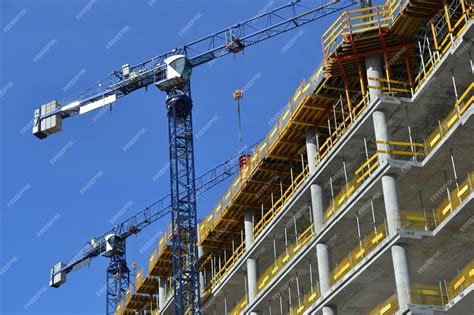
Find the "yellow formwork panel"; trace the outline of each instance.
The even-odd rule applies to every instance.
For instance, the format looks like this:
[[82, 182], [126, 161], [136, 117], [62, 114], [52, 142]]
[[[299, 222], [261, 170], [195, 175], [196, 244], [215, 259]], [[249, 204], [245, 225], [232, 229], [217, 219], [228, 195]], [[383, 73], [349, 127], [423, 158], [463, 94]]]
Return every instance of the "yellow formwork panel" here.
[[153, 276], [166, 277], [171, 273], [172, 265], [172, 249], [170, 244], [168, 240], [167, 232], [164, 232], [158, 243], [157, 248], [153, 250], [149, 258], [148, 275]]
[[149, 294], [154, 295], [158, 294], [158, 278], [148, 275], [145, 276], [143, 273], [143, 267], [141, 267], [138, 272], [135, 276], [135, 292], [143, 294]]

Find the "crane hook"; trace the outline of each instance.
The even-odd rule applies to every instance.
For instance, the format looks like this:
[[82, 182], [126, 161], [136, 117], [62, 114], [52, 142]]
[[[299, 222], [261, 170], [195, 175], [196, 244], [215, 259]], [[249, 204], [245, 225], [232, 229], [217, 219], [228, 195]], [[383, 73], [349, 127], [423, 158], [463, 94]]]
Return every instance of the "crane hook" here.
[[244, 94], [242, 90], [240, 89], [238, 89], [233, 92], [233, 97], [237, 102], [238, 121], [239, 129], [239, 138], [242, 143], [242, 135], [241, 126], [240, 107], [240, 100], [243, 96]]

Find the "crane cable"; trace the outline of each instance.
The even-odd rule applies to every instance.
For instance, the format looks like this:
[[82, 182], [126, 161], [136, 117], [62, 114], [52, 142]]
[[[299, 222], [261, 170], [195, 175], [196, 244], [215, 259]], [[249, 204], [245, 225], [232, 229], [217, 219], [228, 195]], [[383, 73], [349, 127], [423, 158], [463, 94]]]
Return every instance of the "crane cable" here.
[[242, 141], [242, 137], [241, 118], [240, 101], [243, 97], [244, 93], [243, 89], [239, 88], [242, 86], [243, 76], [243, 56], [244, 54], [242, 49], [242, 57], [239, 59], [241, 60], [240, 67], [238, 64], [237, 75], [238, 77], [236, 85], [238, 87], [233, 93], [233, 97], [234, 99], [237, 103], [238, 125], [239, 131], [239, 139], [241, 143]]

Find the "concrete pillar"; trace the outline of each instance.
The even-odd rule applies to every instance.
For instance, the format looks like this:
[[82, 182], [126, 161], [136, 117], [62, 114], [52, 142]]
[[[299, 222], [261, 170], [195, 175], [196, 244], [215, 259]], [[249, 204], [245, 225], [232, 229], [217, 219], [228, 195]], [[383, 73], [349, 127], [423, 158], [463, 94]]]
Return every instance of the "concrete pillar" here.
[[[247, 272], [248, 301], [249, 305], [254, 301], [257, 294], [257, 279], [258, 273], [257, 258], [253, 257], [249, 257], [246, 262]], [[248, 209], [245, 211], [244, 218], [245, 245], [247, 252], [251, 248], [254, 242], [254, 233], [253, 235], [254, 224], [255, 210], [251, 209]], [[249, 313], [252, 315], [258, 314], [254, 312]]]
[[253, 235], [254, 224], [255, 210], [253, 209], [247, 209], [244, 214], [244, 226], [245, 242], [246, 250], [249, 250], [253, 244], [254, 240], [254, 233]]
[[[320, 243], [316, 245], [316, 250], [318, 266], [318, 270], [321, 293], [322, 294], [326, 293], [330, 287], [330, 265], [331, 260], [329, 248], [326, 244]], [[310, 186], [311, 196], [312, 214], [316, 233], [322, 230], [323, 225], [324, 201], [323, 188], [318, 184], [313, 184]], [[306, 142], [307, 156], [310, 174], [314, 174], [316, 170], [316, 161], [315, 157], [317, 152], [316, 131], [314, 128], [309, 128], [306, 134]], [[329, 306], [323, 306], [322, 311], [323, 315], [334, 315], [336, 310]]]
[[322, 309], [322, 314], [325, 315], [333, 315], [337, 314], [335, 308], [328, 306], [324, 306]]
[[392, 235], [396, 234], [400, 226], [400, 222], [399, 218], [400, 212], [400, 204], [399, 195], [398, 180], [396, 174], [389, 174], [383, 176], [381, 180], [382, 184], [382, 189], [383, 193], [387, 224], [389, 234]]
[[[323, 191], [322, 187], [318, 184], [313, 184], [310, 186], [311, 196], [312, 213], [316, 232], [322, 230], [323, 222], [324, 205], [323, 200]], [[306, 134], [306, 140], [307, 156], [310, 174], [314, 174], [316, 170], [315, 162], [316, 162], [315, 156], [317, 151], [316, 136], [316, 130], [313, 128], [309, 128]]]
[[[389, 141], [389, 134], [388, 130], [389, 130], [386, 118], [386, 114], [382, 111], [375, 111], [372, 116], [373, 120], [374, 129], [375, 137], [377, 141]], [[376, 145], [378, 151], [385, 151], [385, 152], [390, 150], [390, 145], [382, 143], [377, 143]], [[388, 153], [379, 152], [379, 156], [378, 157], [380, 163], [390, 158], [390, 154]]]
[[[398, 302], [401, 310], [404, 310], [410, 301], [410, 274], [406, 246], [401, 244], [392, 245], [391, 251], [397, 292]], [[389, 235], [393, 235], [397, 233], [397, 231], [400, 226], [399, 213], [400, 215], [400, 203], [399, 198], [398, 183], [396, 175], [386, 175], [382, 177], [382, 187]]]
[[[401, 310], [405, 310], [408, 303], [410, 303], [410, 275], [406, 249], [405, 245], [399, 244], [395, 244], [391, 249], [397, 293], [398, 302]], [[395, 174], [388, 174], [383, 176], [381, 180], [388, 231], [389, 235], [395, 235], [400, 227], [400, 199], [399, 194], [398, 179]], [[375, 136], [377, 141], [388, 141], [390, 138], [385, 113], [378, 111], [373, 114]], [[379, 162], [386, 161], [390, 156], [390, 154], [379, 153]], [[388, 145], [377, 143], [377, 150], [390, 150]]]
[[406, 245], [402, 244], [395, 244], [391, 249], [393, 263], [397, 294], [398, 301], [400, 308], [400, 310], [404, 311], [409, 303], [411, 299], [410, 294], [410, 276]]
[[306, 137], [306, 142], [307, 156], [310, 174], [314, 173], [316, 169], [315, 163], [316, 161], [315, 157], [317, 152], [316, 133], [316, 129], [314, 128], [310, 128], [307, 130]]
[[[376, 87], [380, 87], [382, 85], [381, 82], [370, 79], [369, 78], [383, 78], [383, 70], [380, 59], [380, 56], [376, 55], [374, 56], [369, 56], [365, 58], [366, 71], [368, 86]], [[374, 101], [382, 95], [382, 90], [375, 88], [368, 88], [369, 92], [370, 103]]]
[[257, 259], [255, 258], [251, 258], [247, 259], [247, 270], [248, 290], [249, 304], [253, 302], [254, 301], [257, 294]]
[[166, 280], [161, 278], [159, 278], [159, 292], [158, 290], [159, 307], [160, 311], [163, 310], [166, 300]]
[[329, 290], [331, 286], [330, 281], [330, 276], [331, 268], [330, 261], [331, 259], [329, 246], [325, 244], [320, 243], [316, 245], [317, 258], [318, 266], [319, 280], [321, 295], [325, 294]]
[[[199, 271], [199, 283], [201, 292], [205, 291], [204, 290], [205, 282], [204, 276], [204, 272], [200, 270]], [[198, 245], [198, 256], [200, 261], [201, 259], [201, 258], [203, 255], [203, 250], [202, 246]], [[200, 264], [199, 265], [200, 267]]]

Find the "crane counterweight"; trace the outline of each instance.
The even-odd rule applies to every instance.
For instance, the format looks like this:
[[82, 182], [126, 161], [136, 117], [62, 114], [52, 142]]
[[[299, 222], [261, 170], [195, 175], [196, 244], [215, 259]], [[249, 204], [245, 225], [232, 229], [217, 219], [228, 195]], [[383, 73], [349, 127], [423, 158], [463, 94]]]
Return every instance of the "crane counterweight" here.
[[62, 130], [62, 117], [60, 113], [53, 115], [43, 119], [40, 119], [41, 116], [44, 116], [60, 108], [59, 101], [54, 100], [41, 106], [34, 111], [34, 117], [33, 134], [41, 139], [45, 138], [49, 135], [56, 133]]

